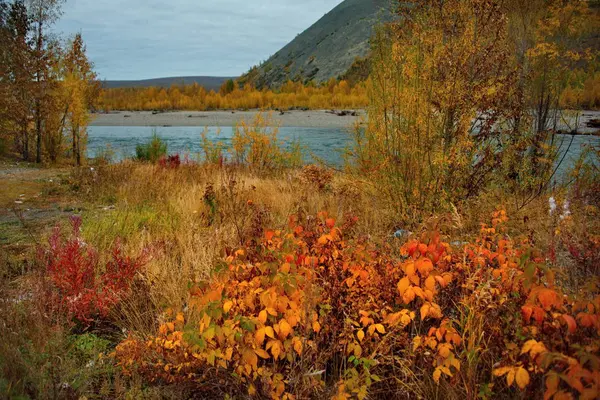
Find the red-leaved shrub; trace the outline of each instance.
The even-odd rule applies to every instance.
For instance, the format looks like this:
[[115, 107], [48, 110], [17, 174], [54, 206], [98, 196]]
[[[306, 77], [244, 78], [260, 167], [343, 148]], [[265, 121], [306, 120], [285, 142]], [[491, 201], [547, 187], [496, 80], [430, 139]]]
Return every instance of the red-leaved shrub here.
[[56, 227], [49, 241], [49, 247], [41, 250], [41, 258], [45, 264], [51, 288], [48, 294], [51, 306], [66, 310], [70, 316], [82, 323], [88, 324], [98, 317], [106, 317], [110, 310], [128, 293], [136, 273], [140, 270], [147, 261], [148, 254], [145, 250], [141, 255], [134, 259], [123, 255], [120, 243], [116, 243], [112, 251], [111, 258], [105, 265], [104, 269], [100, 269], [100, 258], [97, 251], [85, 242], [80, 235], [81, 217], [71, 217], [72, 233], [71, 237], [65, 240], [61, 238], [60, 228]]

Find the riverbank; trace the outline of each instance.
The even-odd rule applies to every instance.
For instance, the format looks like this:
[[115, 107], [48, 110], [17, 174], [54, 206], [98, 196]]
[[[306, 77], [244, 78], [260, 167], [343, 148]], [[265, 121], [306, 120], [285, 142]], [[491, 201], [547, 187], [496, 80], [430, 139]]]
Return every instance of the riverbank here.
[[[106, 114], [94, 114], [91, 126], [156, 126], [160, 127], [171, 126], [218, 126], [222, 127], [233, 126], [244, 120], [249, 121], [255, 116], [258, 110], [250, 110], [248, 111], [208, 111], [204, 112], [194, 111], [179, 111], [155, 113], [151, 112], [113, 112]], [[295, 110], [282, 113], [278, 111], [272, 111], [273, 118], [280, 126], [291, 127], [338, 128], [345, 128], [351, 126], [362, 117], [366, 116], [366, 112], [362, 110], [342, 112], [338, 110], [334, 112], [327, 110], [297, 111]]]

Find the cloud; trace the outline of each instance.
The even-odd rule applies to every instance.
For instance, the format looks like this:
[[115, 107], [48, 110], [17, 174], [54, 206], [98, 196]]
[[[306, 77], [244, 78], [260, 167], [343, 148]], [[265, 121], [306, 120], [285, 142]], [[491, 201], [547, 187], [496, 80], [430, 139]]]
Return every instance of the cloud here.
[[203, 0], [67, 0], [64, 6], [64, 15], [55, 27], [55, 31], [70, 35], [80, 31], [88, 47], [88, 55], [95, 64], [97, 72], [102, 79], [140, 79], [169, 76], [201, 75], [220, 76], [237, 76], [274, 53], [338, 4], [342, 0], [215, 0], [211, 1]]

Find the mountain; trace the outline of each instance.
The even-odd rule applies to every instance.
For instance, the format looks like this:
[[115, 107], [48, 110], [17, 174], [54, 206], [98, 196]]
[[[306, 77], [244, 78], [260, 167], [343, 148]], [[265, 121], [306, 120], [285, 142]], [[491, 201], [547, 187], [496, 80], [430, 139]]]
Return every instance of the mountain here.
[[272, 87], [280, 85], [289, 79], [307, 81], [313, 80], [318, 83], [324, 82], [331, 78], [343, 75], [352, 65], [355, 60], [366, 56], [369, 51], [369, 40], [373, 32], [374, 27], [379, 23], [389, 21], [392, 17], [390, 0], [345, 0], [258, 67], [255, 67], [242, 77], [241, 82], [251, 82], [258, 87]]
[[135, 80], [129, 81], [121, 80], [103, 81], [102, 83], [104, 88], [129, 88], [160, 87], [167, 88], [174, 84], [178, 85], [182, 84], [189, 85], [195, 83], [202, 86], [208, 91], [213, 90], [218, 91], [223, 82], [229, 79], [236, 79], [233, 77], [220, 77], [198, 76], [193, 76], [191, 77], [172, 77], [143, 80]]

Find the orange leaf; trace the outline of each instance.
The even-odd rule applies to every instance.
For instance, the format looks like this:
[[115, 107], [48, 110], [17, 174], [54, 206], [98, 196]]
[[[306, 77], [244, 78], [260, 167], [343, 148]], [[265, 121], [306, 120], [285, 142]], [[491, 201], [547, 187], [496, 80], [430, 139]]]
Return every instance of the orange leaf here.
[[557, 293], [551, 289], [544, 288], [539, 291], [538, 295], [538, 299], [540, 303], [546, 311], [550, 310], [552, 306], [557, 305], [559, 301]]
[[264, 359], [269, 359], [270, 357], [268, 353], [265, 350], [261, 349], [255, 349], [255, 353], [260, 357]]
[[335, 219], [331, 218], [327, 218], [329, 219], [326, 219], [326, 226], [331, 229], [332, 228], [335, 226]]
[[410, 282], [408, 278], [407, 277], [403, 277], [398, 283], [397, 288], [401, 296], [403, 296], [406, 291], [409, 287], [410, 286]]
[[426, 318], [428, 314], [430, 309], [430, 305], [428, 303], [424, 303], [420, 310], [421, 318], [422, 321]]
[[274, 232], [272, 231], [266, 231], [265, 233], [265, 237], [267, 241], [271, 241], [274, 236]]
[[292, 329], [288, 322], [284, 319], [282, 319], [279, 323], [280, 334], [284, 340], [289, 334], [290, 334]]
[[573, 334], [574, 333], [576, 332], [577, 326], [576, 322], [574, 318], [566, 314], [561, 315], [567, 324], [569, 333]]

